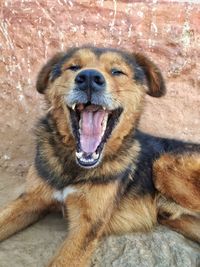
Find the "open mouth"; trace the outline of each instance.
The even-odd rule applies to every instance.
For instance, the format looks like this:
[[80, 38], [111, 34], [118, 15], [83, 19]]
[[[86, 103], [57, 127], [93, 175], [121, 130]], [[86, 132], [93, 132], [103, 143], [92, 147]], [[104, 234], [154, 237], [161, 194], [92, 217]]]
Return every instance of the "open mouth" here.
[[80, 103], [78, 104], [74, 104], [70, 110], [71, 122], [73, 131], [76, 141], [76, 159], [80, 166], [87, 168], [93, 167], [97, 165], [100, 161], [100, 160], [104, 145], [111, 134], [114, 128], [118, 121], [119, 117], [122, 112], [122, 108], [118, 108], [114, 110], [109, 110], [103, 106], [97, 105], [92, 104], [88, 102], [87, 104]]

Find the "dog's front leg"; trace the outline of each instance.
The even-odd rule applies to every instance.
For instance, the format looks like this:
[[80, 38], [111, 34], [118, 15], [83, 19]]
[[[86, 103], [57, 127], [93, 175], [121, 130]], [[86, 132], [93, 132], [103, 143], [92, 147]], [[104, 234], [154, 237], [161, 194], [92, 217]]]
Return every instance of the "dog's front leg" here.
[[49, 265], [49, 267], [62, 267], [66, 266], [75, 267], [82, 267], [87, 266], [89, 259], [93, 252], [96, 247], [97, 243], [103, 232], [111, 216], [116, 200], [118, 189], [118, 182], [114, 182], [106, 185], [84, 185], [80, 187], [76, 187], [72, 189], [70, 189], [71, 193], [66, 197], [65, 201], [67, 212], [67, 217], [69, 224], [69, 230], [67, 238], [64, 242], [60, 249], [55, 257]]
[[45, 214], [52, 203], [53, 202], [52, 195], [53, 190], [45, 183], [38, 177], [37, 173], [33, 167], [31, 167], [28, 174], [27, 178], [26, 189], [24, 193], [5, 207], [0, 210], [0, 241], [4, 240], [15, 233], [25, 228], [31, 224], [35, 222]]

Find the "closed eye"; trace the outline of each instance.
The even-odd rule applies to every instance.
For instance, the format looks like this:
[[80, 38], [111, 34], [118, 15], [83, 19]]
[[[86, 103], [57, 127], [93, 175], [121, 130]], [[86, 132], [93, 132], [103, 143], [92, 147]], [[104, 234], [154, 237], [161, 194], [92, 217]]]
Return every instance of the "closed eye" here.
[[121, 70], [114, 68], [112, 69], [111, 70], [111, 74], [114, 76], [126, 75], [126, 73], [125, 73]]
[[67, 68], [68, 70], [77, 71], [81, 69], [81, 66], [79, 65], [72, 65]]

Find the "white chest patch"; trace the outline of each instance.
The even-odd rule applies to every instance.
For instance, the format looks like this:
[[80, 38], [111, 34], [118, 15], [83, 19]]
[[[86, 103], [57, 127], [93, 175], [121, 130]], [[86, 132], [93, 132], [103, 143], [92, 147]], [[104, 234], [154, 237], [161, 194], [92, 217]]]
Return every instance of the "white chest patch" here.
[[60, 202], [64, 202], [68, 195], [69, 195], [76, 192], [78, 191], [74, 188], [70, 186], [66, 187], [62, 190], [58, 190], [53, 193], [53, 198], [58, 201]]

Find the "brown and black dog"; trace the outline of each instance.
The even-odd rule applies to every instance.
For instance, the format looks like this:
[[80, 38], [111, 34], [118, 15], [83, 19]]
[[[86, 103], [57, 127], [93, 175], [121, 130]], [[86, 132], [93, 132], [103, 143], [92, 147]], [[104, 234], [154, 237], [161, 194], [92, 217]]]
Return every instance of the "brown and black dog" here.
[[95, 249], [99, 239], [108, 234], [120, 234], [133, 231], [148, 231], [158, 223], [165, 225], [193, 240], [200, 242], [200, 145], [151, 136], [139, 131], [137, 127], [144, 103], [144, 98], [146, 93], [154, 97], [161, 97], [165, 92], [165, 86], [163, 78], [158, 68], [148, 59], [144, 55], [125, 52], [114, 49], [87, 47], [80, 47], [55, 55], [40, 71], [37, 82], [37, 90], [45, 96], [48, 107], [45, 117], [40, 120], [36, 127], [36, 153], [35, 162], [29, 171], [27, 178], [26, 189], [23, 195], [0, 211], [0, 240], [4, 240], [13, 234], [35, 222], [53, 207], [62, 208], [68, 222], [68, 235], [57, 254], [48, 266], [57, 267], [82, 267], [88, 265], [90, 256]]

